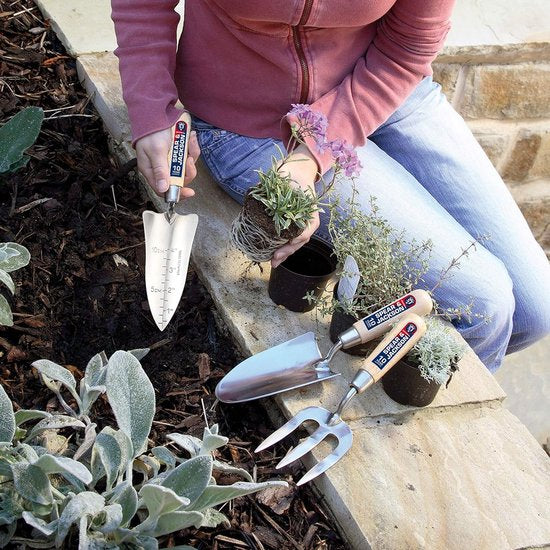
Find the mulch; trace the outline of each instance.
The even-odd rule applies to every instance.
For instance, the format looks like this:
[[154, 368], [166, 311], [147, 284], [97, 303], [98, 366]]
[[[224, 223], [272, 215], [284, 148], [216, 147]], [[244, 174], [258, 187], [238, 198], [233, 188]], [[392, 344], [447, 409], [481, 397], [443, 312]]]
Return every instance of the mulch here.
[[[298, 466], [279, 472], [273, 467], [287, 450], [282, 446], [255, 456], [253, 450], [274, 428], [260, 404], [223, 406], [215, 403], [214, 388], [221, 377], [241, 359], [217, 314], [211, 298], [191, 267], [180, 307], [167, 329], [160, 334], [149, 313], [144, 283], [144, 251], [141, 212], [149, 206], [140, 193], [135, 174], [120, 167], [110, 153], [100, 119], [78, 81], [74, 60], [67, 54], [31, 0], [0, 0], [0, 125], [28, 105], [43, 107], [46, 117], [37, 143], [29, 151], [31, 159], [26, 168], [0, 181], [0, 241], [14, 241], [26, 246], [32, 254], [29, 266], [13, 274], [17, 287], [16, 297], [10, 298], [15, 320], [14, 327], [0, 327], [0, 380], [17, 408], [51, 408], [53, 395], [42, 386], [30, 364], [34, 359], [45, 358], [64, 364], [79, 378], [88, 360], [97, 352], [148, 347], [153, 349], [142, 363], [156, 389], [157, 407], [151, 438], [154, 443], [165, 443], [164, 434], [176, 431], [202, 436], [205, 410], [210, 424], [219, 423], [221, 433], [231, 439], [219, 456], [255, 473], [258, 480], [286, 478], [291, 489], [273, 499], [252, 496], [237, 499], [222, 509], [231, 521], [231, 528], [186, 530], [167, 538], [164, 545], [189, 544], [205, 549], [342, 549], [346, 548], [310, 487], [297, 488], [292, 480], [299, 473]], [[100, 400], [94, 411], [100, 425], [111, 421], [110, 413]]]

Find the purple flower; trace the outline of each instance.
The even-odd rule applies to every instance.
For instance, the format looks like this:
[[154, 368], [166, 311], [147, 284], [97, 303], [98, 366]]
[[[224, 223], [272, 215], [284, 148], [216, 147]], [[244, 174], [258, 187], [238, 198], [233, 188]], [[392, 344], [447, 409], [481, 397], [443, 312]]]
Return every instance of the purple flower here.
[[292, 104], [292, 108], [288, 115], [293, 116], [299, 119], [300, 125], [297, 131], [304, 136], [312, 136], [320, 149], [326, 139], [326, 134], [328, 126], [328, 121], [325, 115], [319, 112], [313, 111], [309, 104]]
[[345, 174], [347, 177], [358, 176], [362, 168], [361, 163], [358, 158], [355, 149], [344, 141], [340, 139], [336, 139], [327, 143], [327, 149], [329, 146], [332, 156], [338, 165], [343, 169]]

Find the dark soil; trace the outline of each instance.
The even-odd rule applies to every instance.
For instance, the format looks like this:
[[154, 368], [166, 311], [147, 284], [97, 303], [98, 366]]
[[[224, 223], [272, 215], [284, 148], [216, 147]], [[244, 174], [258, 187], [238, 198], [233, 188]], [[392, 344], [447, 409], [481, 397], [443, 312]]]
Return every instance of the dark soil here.
[[244, 200], [243, 208], [245, 216], [252, 221], [265, 232], [274, 238], [279, 238], [291, 240], [301, 234], [304, 230], [293, 224], [288, 228], [283, 230], [280, 235], [278, 234], [273, 220], [267, 213], [263, 204], [252, 196], [250, 193], [247, 193]]
[[[258, 481], [282, 476], [273, 468], [287, 448], [255, 455], [252, 450], [274, 429], [260, 404], [220, 406], [212, 394], [219, 379], [239, 361], [239, 355], [218, 318], [211, 298], [191, 268], [179, 308], [165, 332], [159, 333], [148, 308], [144, 283], [144, 257], [142, 211], [151, 206], [144, 203], [130, 167], [119, 167], [107, 148], [107, 139], [100, 121], [76, 77], [75, 62], [65, 52], [31, 0], [0, 0], [0, 124], [28, 105], [41, 106], [47, 116], [27, 167], [0, 183], [0, 241], [14, 241], [26, 246], [32, 254], [29, 266], [13, 274], [17, 287], [15, 299], [10, 298], [15, 320], [14, 328], [0, 327], [0, 380], [17, 408], [51, 408], [55, 403], [50, 392], [42, 386], [30, 365], [36, 358], [47, 358], [68, 366], [78, 379], [91, 356], [104, 349], [108, 355], [118, 349], [153, 348], [142, 363], [156, 389], [157, 409], [151, 438], [155, 444], [165, 443], [164, 434], [176, 431], [201, 436], [204, 426], [203, 405], [210, 424], [220, 423], [220, 432], [231, 439], [219, 456], [256, 473]], [[255, 496], [238, 499], [222, 510], [231, 519], [231, 528], [188, 530], [167, 538], [163, 545], [190, 544], [202, 549], [345, 549], [344, 545], [309, 487], [297, 488], [291, 478], [299, 472], [291, 469], [281, 475], [290, 481], [286, 510], [277, 510], [277, 502], [263, 503]], [[111, 419], [108, 407], [100, 400], [94, 411], [100, 425]]]

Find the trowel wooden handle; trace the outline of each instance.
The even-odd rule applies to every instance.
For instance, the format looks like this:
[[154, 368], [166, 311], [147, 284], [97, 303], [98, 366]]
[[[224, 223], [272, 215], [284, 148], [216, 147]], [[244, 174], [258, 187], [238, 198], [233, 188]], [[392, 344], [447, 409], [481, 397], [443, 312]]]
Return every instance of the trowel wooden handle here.
[[361, 343], [373, 340], [383, 335], [391, 325], [408, 313], [414, 313], [420, 316], [424, 316], [430, 313], [433, 307], [433, 303], [429, 294], [424, 290], [414, 290], [356, 322], [353, 325], [361, 337]]
[[398, 320], [394, 327], [384, 338], [381, 342], [366, 359], [362, 369], [359, 370], [351, 384], [360, 393], [373, 383], [376, 382], [390, 370], [416, 343], [424, 334], [426, 330], [426, 325], [423, 319], [416, 314], [410, 313]]
[[185, 169], [188, 153], [191, 130], [191, 116], [186, 110], [171, 128], [172, 141], [168, 157], [169, 175], [169, 189], [166, 194], [166, 201], [174, 203], [179, 200], [179, 193], [184, 184]]

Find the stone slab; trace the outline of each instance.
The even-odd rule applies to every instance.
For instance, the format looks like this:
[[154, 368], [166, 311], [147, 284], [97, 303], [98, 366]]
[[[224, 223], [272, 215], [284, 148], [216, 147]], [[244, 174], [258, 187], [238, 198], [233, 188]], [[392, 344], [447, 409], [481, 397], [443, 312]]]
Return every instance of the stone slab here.
[[110, 16], [111, 12], [110, 0], [35, 0], [38, 6], [46, 18], [50, 19], [52, 27], [70, 54], [76, 56], [87, 53], [113, 51], [117, 47], [113, 23]]
[[[476, 409], [458, 409], [444, 413], [414, 416], [401, 423], [389, 422], [369, 428], [353, 422], [354, 444], [349, 453], [330, 470], [330, 475], [318, 478], [316, 489], [347, 535], [351, 548], [378, 550], [409, 549], [481, 550], [538, 548], [550, 546], [550, 459], [522, 424], [510, 413], [503, 409], [480, 408]], [[327, 446], [314, 452], [317, 461], [326, 456]], [[309, 456], [308, 467], [314, 463]]]
[[541, 444], [546, 442], [550, 435], [550, 337], [547, 337], [527, 349], [510, 355], [505, 358], [503, 365], [496, 373], [496, 379], [508, 395], [503, 405], [519, 418]]

